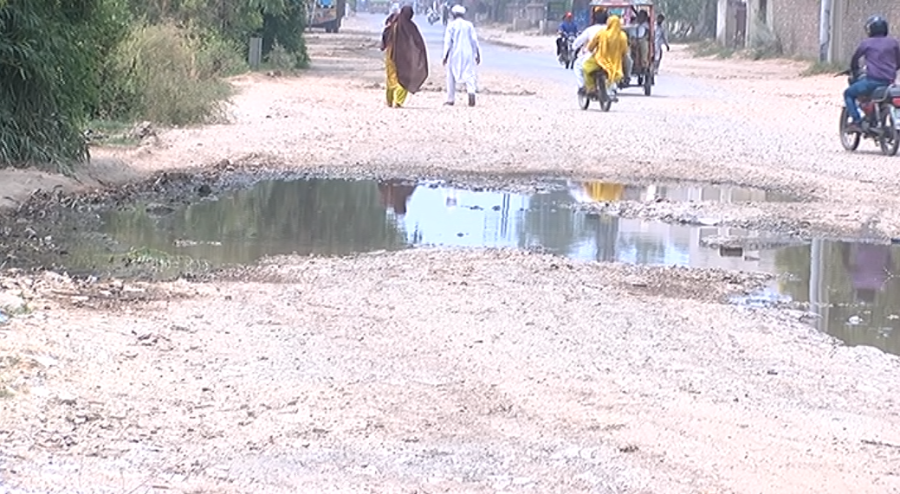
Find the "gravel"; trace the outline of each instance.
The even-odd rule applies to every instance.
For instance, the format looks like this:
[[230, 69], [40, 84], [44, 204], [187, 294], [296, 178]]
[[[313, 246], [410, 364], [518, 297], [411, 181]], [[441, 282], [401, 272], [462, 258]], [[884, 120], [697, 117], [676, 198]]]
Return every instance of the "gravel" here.
[[[896, 411], [900, 360], [868, 348], [845, 348], [800, 322], [802, 313], [735, 307], [721, 302], [730, 293], [749, 290], [765, 280], [758, 275], [714, 271], [573, 263], [555, 257], [510, 251], [413, 250], [340, 259], [276, 258], [233, 274], [235, 281], [120, 286], [118, 284], [93, 289], [61, 280], [32, 285], [32, 303], [42, 310], [16, 318], [2, 331], [5, 354], [52, 356], [53, 365], [23, 365], [6, 372], [15, 394], [0, 401], [4, 477], [16, 488], [52, 489], [71, 484], [76, 475], [83, 486], [66, 492], [121, 492], [144, 482], [173, 490], [214, 489], [215, 492], [311, 492], [413, 491], [534, 492], [886, 492], [900, 486], [890, 473], [900, 458], [900, 431]], [[152, 289], [154, 295], [145, 302], [122, 300], [117, 311], [105, 293], [118, 285], [119, 294]]]
[[[9, 492], [393, 492], [864, 493], [899, 492], [900, 424], [897, 413], [899, 359], [867, 347], [847, 348], [805, 324], [805, 312], [727, 305], [728, 295], [753, 292], [767, 277], [748, 273], [572, 262], [549, 256], [506, 251], [428, 249], [330, 259], [278, 258], [201, 283], [78, 282], [49, 272], [33, 280], [17, 273], [0, 284], [29, 307], [0, 328], [0, 478]], [[313, 70], [298, 77], [240, 76], [230, 124], [158, 131], [158, 138], [133, 151], [98, 150], [95, 156], [128, 160], [130, 175], [186, 168], [196, 172], [227, 160], [340, 174], [499, 180], [506, 174], [645, 181], [706, 181], [765, 187], [798, 194], [806, 201], [798, 204], [711, 205], [632, 208], [633, 215], [718, 215], [733, 222], [751, 213], [784, 224], [784, 231], [812, 226], [846, 232], [865, 224], [889, 237], [900, 223], [896, 161], [873, 154], [840, 152], [834, 126], [840, 84], [826, 78], [797, 79], [795, 63], [694, 61], [675, 50], [665, 63], [657, 97], [625, 96], [610, 114], [577, 111], [571, 88], [546, 79], [482, 69], [484, 94], [476, 108], [440, 108], [440, 70], [433, 68], [432, 83], [403, 110], [383, 108], [377, 38], [359, 15], [338, 35], [312, 35]]]

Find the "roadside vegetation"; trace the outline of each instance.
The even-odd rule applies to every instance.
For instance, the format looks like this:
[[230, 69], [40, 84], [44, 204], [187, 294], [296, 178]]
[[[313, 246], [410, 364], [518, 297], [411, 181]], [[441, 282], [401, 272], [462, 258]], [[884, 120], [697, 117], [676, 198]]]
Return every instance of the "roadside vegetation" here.
[[131, 122], [139, 120], [168, 125], [185, 125], [207, 122], [221, 116], [220, 102], [229, 94], [229, 86], [221, 78], [245, 71], [250, 36], [262, 37], [264, 62], [275, 52], [279, 65], [302, 69], [308, 61], [304, 38], [305, 5], [299, 0], [0, 0], [0, 167], [33, 165], [69, 174], [75, 165], [90, 155], [85, 134], [91, 122]]

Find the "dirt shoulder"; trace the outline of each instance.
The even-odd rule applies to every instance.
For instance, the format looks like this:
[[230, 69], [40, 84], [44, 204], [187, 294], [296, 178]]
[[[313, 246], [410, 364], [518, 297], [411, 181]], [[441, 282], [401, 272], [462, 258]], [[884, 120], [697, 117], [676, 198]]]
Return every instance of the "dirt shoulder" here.
[[[516, 492], [758, 492], [761, 485], [773, 493], [884, 493], [900, 487], [890, 472], [900, 457], [900, 426], [896, 413], [898, 359], [864, 348], [843, 348], [784, 311], [743, 309], [719, 303], [722, 296], [760, 280], [723, 272], [572, 263], [553, 257], [510, 252], [420, 250], [340, 259], [279, 258], [219, 281], [207, 283], [75, 285], [48, 275], [25, 287], [36, 310], [0, 329], [6, 383], [13, 395], [0, 400], [1, 473], [10, 485], [42, 491], [81, 481], [78, 492], [154, 486], [174, 492], [419, 491]], [[145, 293], [143, 304], [116, 298], [127, 293]]]

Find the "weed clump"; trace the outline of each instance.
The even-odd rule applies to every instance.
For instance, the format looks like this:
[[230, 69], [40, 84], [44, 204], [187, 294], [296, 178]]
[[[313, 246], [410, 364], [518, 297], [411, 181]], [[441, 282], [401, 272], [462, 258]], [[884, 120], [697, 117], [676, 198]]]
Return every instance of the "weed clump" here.
[[203, 38], [173, 25], [161, 24], [135, 28], [117, 48], [111, 61], [112, 85], [106, 88], [106, 104], [101, 113], [105, 117], [120, 120], [144, 120], [171, 125], [183, 125], [208, 122], [221, 116], [221, 101], [230, 94], [230, 86], [219, 78], [226, 73], [239, 71], [242, 67], [240, 59], [220, 41], [205, 45]]

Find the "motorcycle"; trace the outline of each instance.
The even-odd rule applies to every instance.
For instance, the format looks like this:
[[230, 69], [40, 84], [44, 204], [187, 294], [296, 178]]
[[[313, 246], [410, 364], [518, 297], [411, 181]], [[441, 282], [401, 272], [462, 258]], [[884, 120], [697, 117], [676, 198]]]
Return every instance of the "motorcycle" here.
[[[842, 146], [849, 151], [856, 151], [863, 137], [874, 140], [879, 146], [883, 154], [889, 156], [895, 156], [900, 148], [900, 132], [897, 127], [900, 123], [900, 86], [896, 85], [878, 87], [870, 96], [858, 98], [857, 102], [862, 118], [862, 132], [848, 131], [847, 126], [853, 122], [846, 107], [842, 109], [840, 120], [840, 132]], [[855, 75], [849, 70], [837, 73], [835, 77], [848, 76], [848, 85], [852, 85], [863, 74]]]
[[571, 35], [566, 35], [564, 41], [561, 46], [562, 49], [558, 57], [559, 63], [563, 65], [567, 69], [571, 69], [573, 66], [576, 58], [576, 54], [573, 45], [575, 37]]
[[582, 110], [586, 110], [590, 107], [590, 102], [594, 101], [599, 103], [601, 111], [606, 112], [610, 111], [612, 103], [617, 100], [615, 93], [610, 91], [606, 88], [606, 82], [607, 76], [605, 71], [601, 69], [596, 71], [593, 75], [595, 83], [595, 90], [589, 93], [579, 89], [578, 98], [579, 105]]
[[434, 25], [436, 22], [440, 20], [440, 16], [436, 10], [429, 8], [427, 12], [427, 21], [428, 21], [430, 25]]

